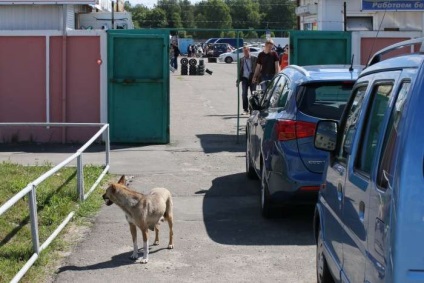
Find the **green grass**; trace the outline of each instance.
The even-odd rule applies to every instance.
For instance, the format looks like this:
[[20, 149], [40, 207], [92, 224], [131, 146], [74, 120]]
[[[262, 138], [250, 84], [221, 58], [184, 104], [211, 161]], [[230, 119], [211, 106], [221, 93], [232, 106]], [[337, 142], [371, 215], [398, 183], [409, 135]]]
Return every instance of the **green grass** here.
[[[45, 241], [71, 211], [76, 211], [76, 216], [50, 245], [47, 249], [42, 252], [39, 258], [20, 282], [45, 282], [47, 277], [51, 276], [61, 253], [68, 251], [73, 241], [68, 237], [64, 237], [69, 229], [77, 229], [83, 225], [89, 225], [92, 219], [103, 203], [101, 196], [103, 191], [96, 188], [85, 202], [81, 203], [79, 207], [76, 185], [76, 167], [67, 167], [62, 169], [42, 183], [37, 187], [36, 191], [40, 245]], [[28, 196], [26, 196], [0, 217], [0, 282], [9, 282], [33, 254], [29, 213]], [[37, 166], [25, 166], [4, 162], [0, 166], [0, 206], [28, 184], [53, 167], [48, 164]], [[104, 168], [96, 166], [84, 166], [84, 177], [85, 191], [87, 192]], [[101, 184], [107, 181], [110, 176], [106, 175]]]

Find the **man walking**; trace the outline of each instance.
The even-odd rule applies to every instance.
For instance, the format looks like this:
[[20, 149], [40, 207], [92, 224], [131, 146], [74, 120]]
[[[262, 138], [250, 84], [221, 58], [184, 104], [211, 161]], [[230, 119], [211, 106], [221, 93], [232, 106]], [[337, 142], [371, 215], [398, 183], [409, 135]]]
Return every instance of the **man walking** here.
[[272, 40], [268, 39], [265, 44], [264, 50], [259, 53], [254, 75], [253, 79], [253, 83], [261, 82], [261, 88], [264, 89], [266, 88], [266, 82], [272, 79], [279, 71], [279, 58], [276, 52], [272, 50], [274, 44]]
[[251, 93], [256, 90], [256, 84], [252, 83], [253, 76], [257, 61], [257, 57], [250, 55], [250, 50], [248, 46], [243, 46], [243, 52], [244, 56], [240, 60], [239, 65], [240, 63], [240, 73], [237, 81], [237, 87], [241, 81], [242, 85], [242, 97], [243, 111], [243, 115], [248, 115], [248, 88], [250, 88]]

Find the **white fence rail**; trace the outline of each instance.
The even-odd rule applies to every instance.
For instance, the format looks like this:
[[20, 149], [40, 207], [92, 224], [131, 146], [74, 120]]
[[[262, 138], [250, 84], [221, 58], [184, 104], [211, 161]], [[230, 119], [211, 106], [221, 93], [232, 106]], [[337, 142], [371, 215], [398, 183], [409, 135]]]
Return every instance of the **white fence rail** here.
[[[40, 245], [38, 229], [38, 215], [36, 203], [36, 190], [37, 186], [55, 173], [77, 158], [77, 189], [80, 202], [84, 201], [94, 190], [109, 170], [110, 166], [110, 152], [109, 129], [109, 124], [97, 123], [0, 123], [0, 127], [26, 126], [33, 127], [100, 127], [100, 130], [75, 153], [57, 165], [29, 184], [0, 207], [0, 216], [3, 214], [21, 199], [28, 194], [32, 240], [34, 252], [32, 256], [10, 282], [18, 282], [25, 274], [38, 258], [41, 251], [48, 247], [49, 245], [74, 216], [74, 211], [69, 214], [48, 238], [45, 242]], [[105, 164], [104, 169], [87, 193], [84, 193], [84, 175], [82, 157], [83, 152], [94, 142], [98, 139], [102, 135], [105, 142]]]

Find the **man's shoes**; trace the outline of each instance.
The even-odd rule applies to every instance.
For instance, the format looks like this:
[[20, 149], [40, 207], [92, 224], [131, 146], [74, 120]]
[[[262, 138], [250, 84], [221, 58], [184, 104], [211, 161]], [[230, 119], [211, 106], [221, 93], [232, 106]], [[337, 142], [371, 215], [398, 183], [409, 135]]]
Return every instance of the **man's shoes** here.
[[249, 114], [248, 111], [243, 111], [242, 115], [248, 115]]

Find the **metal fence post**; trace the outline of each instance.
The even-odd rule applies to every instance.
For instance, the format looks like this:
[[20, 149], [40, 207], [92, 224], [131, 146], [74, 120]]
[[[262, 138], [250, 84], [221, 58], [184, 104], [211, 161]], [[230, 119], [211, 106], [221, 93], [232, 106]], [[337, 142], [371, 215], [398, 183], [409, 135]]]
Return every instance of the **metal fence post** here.
[[81, 202], [84, 201], [84, 180], [82, 156], [82, 154], [79, 154], [77, 158], [77, 183], [78, 195], [79, 199]]
[[108, 124], [106, 131], [106, 137], [105, 141], [106, 145], [106, 166], [109, 165], [110, 159], [110, 128]]
[[32, 184], [32, 189], [29, 193], [29, 207], [30, 213], [31, 229], [33, 248], [35, 253], [38, 254], [40, 253], [39, 239], [38, 228], [38, 217], [37, 213], [36, 194], [36, 186]]

